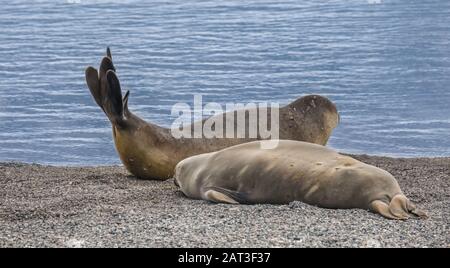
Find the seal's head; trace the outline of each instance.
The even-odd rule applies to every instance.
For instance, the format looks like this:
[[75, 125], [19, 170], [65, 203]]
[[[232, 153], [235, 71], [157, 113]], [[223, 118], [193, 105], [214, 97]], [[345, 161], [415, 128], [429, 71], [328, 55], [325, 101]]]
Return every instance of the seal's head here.
[[[284, 115], [286, 117], [284, 121], [290, 123], [289, 129], [293, 128], [292, 135], [294, 135], [288, 139], [306, 141], [312, 143], [323, 145], [326, 145], [330, 137], [333, 130], [337, 127], [340, 122], [340, 117], [336, 105], [327, 98], [319, 95], [307, 95], [295, 101], [287, 106], [288, 113]], [[301, 131], [294, 126], [307, 126], [308, 132]], [[293, 122], [297, 122], [297, 124], [290, 125]]]

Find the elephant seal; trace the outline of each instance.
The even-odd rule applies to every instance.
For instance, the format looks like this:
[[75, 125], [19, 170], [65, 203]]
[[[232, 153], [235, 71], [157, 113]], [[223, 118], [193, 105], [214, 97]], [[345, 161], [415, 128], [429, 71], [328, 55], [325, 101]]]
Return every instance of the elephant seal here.
[[[129, 172], [141, 179], [147, 179], [164, 180], [173, 177], [174, 168], [179, 161], [194, 155], [211, 152], [242, 143], [261, 139], [258, 132], [258, 138], [250, 138], [246, 136], [242, 138], [180, 138], [173, 137], [171, 129], [161, 127], [147, 122], [130, 112], [128, 108], [129, 90], [122, 99], [121, 87], [113, 64], [111, 52], [108, 47], [107, 56], [102, 59], [99, 71], [92, 67], [88, 67], [85, 74], [88, 87], [95, 101], [105, 113], [112, 125], [113, 136], [116, 148], [122, 162]], [[283, 139], [300, 140], [325, 145], [334, 129], [339, 124], [339, 115], [335, 105], [327, 98], [316, 95], [310, 95], [299, 99], [277, 110], [279, 117], [279, 137]], [[190, 126], [191, 130], [206, 123], [204, 122], [208, 119], [194, 123]], [[245, 123], [248, 128], [249, 122], [247, 112]], [[230, 113], [215, 116], [226, 116]]]
[[320, 145], [296, 141], [280, 140], [276, 149], [266, 150], [260, 148], [261, 141], [257, 141], [238, 145], [215, 152], [194, 156], [181, 161], [176, 167], [175, 183], [187, 197], [194, 199], [202, 199], [216, 202], [234, 204], [259, 204], [263, 203], [278, 204], [285, 204], [295, 201], [299, 201], [325, 208], [343, 209], [358, 208], [370, 210], [390, 219], [406, 219], [413, 215], [425, 218], [427, 214], [416, 208], [414, 204], [405, 197], [396, 180], [390, 173], [379, 168], [361, 162]]

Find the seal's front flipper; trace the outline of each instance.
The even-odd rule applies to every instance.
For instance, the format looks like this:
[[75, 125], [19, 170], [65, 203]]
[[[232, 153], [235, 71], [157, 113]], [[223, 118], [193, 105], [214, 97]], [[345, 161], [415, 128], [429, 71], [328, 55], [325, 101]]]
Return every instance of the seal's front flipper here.
[[209, 190], [205, 192], [205, 196], [207, 200], [217, 203], [235, 204], [239, 204], [240, 203], [225, 194], [222, 193], [214, 190]]
[[249, 204], [248, 198], [246, 194], [234, 191], [219, 187], [207, 187], [205, 192], [205, 196], [207, 200], [218, 203], [240, 204]]

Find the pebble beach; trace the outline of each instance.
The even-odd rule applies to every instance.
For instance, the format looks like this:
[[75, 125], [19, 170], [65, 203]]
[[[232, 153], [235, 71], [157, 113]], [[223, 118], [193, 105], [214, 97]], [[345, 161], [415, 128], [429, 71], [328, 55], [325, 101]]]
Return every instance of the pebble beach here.
[[199, 200], [189, 200], [179, 191], [171, 179], [164, 182], [139, 180], [132, 176], [121, 166], [79, 167], [60, 167], [15, 163], [0, 163], [0, 247], [201, 247], [443, 247], [450, 248], [450, 158], [417, 158], [401, 159], [360, 155], [355, 158], [387, 170], [396, 177], [404, 193], [431, 216], [428, 220], [413, 219], [402, 221], [387, 220], [378, 215], [360, 209], [342, 210], [324, 209], [297, 202], [285, 205], [232, 205], [214, 204]]

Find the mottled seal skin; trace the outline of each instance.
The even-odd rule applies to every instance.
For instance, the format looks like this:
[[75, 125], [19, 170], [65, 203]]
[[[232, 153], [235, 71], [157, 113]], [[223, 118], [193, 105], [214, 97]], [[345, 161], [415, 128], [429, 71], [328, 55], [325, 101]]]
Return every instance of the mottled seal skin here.
[[259, 204], [263, 203], [278, 204], [285, 204], [295, 201], [299, 201], [325, 208], [342, 209], [358, 208], [370, 210], [391, 219], [407, 219], [412, 215], [426, 217], [425, 213], [419, 210], [403, 194], [395, 178], [388, 172], [379, 168], [361, 162], [320, 145], [296, 141], [280, 140], [277, 148], [269, 150], [261, 149], [261, 141], [257, 141], [238, 145], [216, 152], [194, 156], [181, 161], [176, 167], [175, 182], [187, 197], [195, 199], [202, 199], [216, 202], [236, 204]]
[[[110, 51], [108, 47], [107, 56], [103, 58], [99, 71], [92, 67], [86, 68], [86, 78], [87, 84], [94, 99], [108, 117], [112, 124], [113, 134], [115, 145], [121, 160], [127, 169], [134, 175], [142, 179], [164, 180], [173, 177], [174, 168], [178, 162], [190, 156], [215, 151], [238, 144], [261, 139], [258, 132], [258, 138], [190, 138], [176, 139], [171, 134], [171, 130], [147, 122], [130, 112], [128, 108], [129, 90], [122, 99], [121, 87], [115, 71]], [[299, 99], [278, 110], [280, 120], [279, 137], [283, 139], [300, 140], [325, 145], [334, 129], [339, 124], [339, 115], [335, 106], [329, 99], [315, 95], [309, 95]], [[191, 126], [192, 131], [197, 124], [203, 126], [204, 121], [198, 121]], [[248, 113], [246, 123], [248, 127]], [[227, 116], [225, 114], [216, 116]]]

